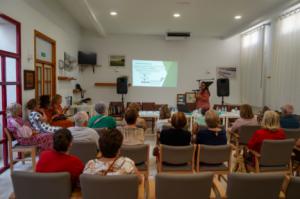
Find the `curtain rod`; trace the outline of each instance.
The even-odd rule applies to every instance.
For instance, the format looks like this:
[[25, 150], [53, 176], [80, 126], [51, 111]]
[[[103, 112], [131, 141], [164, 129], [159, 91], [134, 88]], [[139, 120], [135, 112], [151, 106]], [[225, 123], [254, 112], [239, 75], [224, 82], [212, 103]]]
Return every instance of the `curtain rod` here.
[[281, 19], [285, 18], [298, 13], [300, 12], [300, 5], [298, 5], [297, 8], [291, 9], [293, 10], [288, 11], [280, 16], [278, 17]]
[[247, 30], [246, 30], [240, 34], [243, 36], [249, 34], [250, 34], [260, 28], [262, 28], [266, 26], [270, 26], [271, 24], [271, 22], [263, 22], [263, 23], [255, 25], [256, 26], [253, 26]]

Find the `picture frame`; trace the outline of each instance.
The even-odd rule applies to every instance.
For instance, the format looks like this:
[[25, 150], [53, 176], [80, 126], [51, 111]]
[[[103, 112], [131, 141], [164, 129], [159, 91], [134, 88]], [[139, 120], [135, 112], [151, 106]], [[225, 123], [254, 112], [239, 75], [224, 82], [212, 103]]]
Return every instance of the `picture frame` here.
[[192, 104], [196, 103], [196, 96], [195, 92], [187, 92], [186, 95], [186, 103], [188, 104]]
[[24, 90], [30, 90], [35, 89], [35, 71], [31, 70], [24, 70]]
[[124, 55], [109, 55], [109, 66], [116, 67], [125, 67], [126, 63], [126, 56]]
[[184, 104], [182, 105], [186, 104], [186, 95], [184, 94], [177, 94], [177, 101], [176, 99], [178, 105], [179, 104]]

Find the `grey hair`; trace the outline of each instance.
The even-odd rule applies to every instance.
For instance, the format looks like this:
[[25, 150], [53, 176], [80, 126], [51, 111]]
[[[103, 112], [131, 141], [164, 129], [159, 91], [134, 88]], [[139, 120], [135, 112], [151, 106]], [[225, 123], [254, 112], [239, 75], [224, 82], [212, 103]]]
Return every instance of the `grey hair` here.
[[22, 106], [20, 104], [16, 103], [11, 103], [7, 108], [7, 115], [12, 117], [16, 117], [17, 115], [18, 110], [22, 109]]
[[89, 118], [87, 113], [83, 111], [79, 111], [81, 112], [77, 112], [74, 116], [73, 119], [74, 117], [75, 126], [81, 126], [86, 122], [87, 122]]
[[106, 109], [106, 106], [104, 102], [102, 101], [101, 101], [95, 104], [95, 110], [98, 114], [102, 114], [105, 113]]

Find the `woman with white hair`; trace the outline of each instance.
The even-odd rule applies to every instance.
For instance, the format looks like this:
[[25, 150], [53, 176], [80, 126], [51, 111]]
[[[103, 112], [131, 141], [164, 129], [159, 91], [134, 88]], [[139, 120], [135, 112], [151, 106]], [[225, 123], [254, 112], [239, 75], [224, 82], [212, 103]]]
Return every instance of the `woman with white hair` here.
[[20, 145], [24, 146], [35, 145], [42, 151], [47, 150], [52, 148], [53, 138], [53, 134], [51, 133], [36, 133], [29, 127], [25, 125], [23, 120], [21, 116], [22, 112], [22, 108], [20, 104], [15, 103], [11, 103], [7, 108], [7, 127], [10, 132]]
[[282, 115], [280, 119], [280, 124], [282, 128], [291, 129], [299, 128], [300, 126], [299, 121], [293, 113], [294, 111], [294, 107], [292, 105], [288, 104], [285, 105], [281, 107], [282, 113]]
[[93, 128], [107, 128], [111, 129], [116, 128], [116, 122], [114, 118], [110, 116], [107, 115], [107, 110], [106, 106], [104, 102], [101, 101], [96, 104], [95, 105], [95, 110], [97, 114], [91, 118], [90, 119], [88, 125], [88, 127]]

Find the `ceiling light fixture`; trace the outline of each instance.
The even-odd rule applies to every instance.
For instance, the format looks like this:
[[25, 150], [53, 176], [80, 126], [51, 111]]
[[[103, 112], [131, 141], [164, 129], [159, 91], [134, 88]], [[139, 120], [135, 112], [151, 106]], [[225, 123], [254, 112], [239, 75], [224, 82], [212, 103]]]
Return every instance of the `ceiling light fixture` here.
[[115, 16], [119, 14], [115, 11], [111, 11], [110, 14], [111, 16]]
[[178, 18], [182, 16], [178, 13], [174, 13], [173, 16], [174, 18]]
[[233, 18], [237, 20], [242, 19], [242, 16], [241, 15], [237, 15]]

